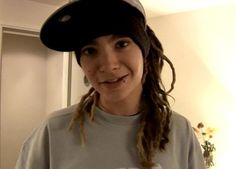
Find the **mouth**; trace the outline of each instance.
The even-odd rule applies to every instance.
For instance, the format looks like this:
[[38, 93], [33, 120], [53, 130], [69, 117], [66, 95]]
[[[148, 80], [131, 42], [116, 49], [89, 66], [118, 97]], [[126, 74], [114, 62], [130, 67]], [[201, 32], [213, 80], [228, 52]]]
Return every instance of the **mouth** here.
[[101, 83], [105, 84], [103, 83], [107, 84], [111, 84], [120, 82], [125, 81], [125, 78], [129, 75], [127, 74], [125, 75], [117, 78], [113, 78], [105, 80], [101, 82]]

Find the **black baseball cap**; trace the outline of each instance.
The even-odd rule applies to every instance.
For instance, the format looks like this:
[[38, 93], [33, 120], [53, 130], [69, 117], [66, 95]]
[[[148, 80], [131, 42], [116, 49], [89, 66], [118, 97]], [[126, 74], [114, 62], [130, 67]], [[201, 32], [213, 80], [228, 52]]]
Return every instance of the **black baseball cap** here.
[[[146, 33], [146, 18], [144, 9], [139, 0], [76, 0], [71, 2], [70, 2], [58, 9], [46, 20], [41, 29], [40, 34], [40, 38], [43, 44], [49, 48], [58, 51], [62, 51], [66, 52], [79, 50], [85, 45], [93, 39], [104, 35], [115, 34], [126, 35], [132, 38], [138, 45], [141, 49], [144, 55], [148, 54], [150, 43], [148, 37]], [[78, 63], [80, 58], [77, 58]]]

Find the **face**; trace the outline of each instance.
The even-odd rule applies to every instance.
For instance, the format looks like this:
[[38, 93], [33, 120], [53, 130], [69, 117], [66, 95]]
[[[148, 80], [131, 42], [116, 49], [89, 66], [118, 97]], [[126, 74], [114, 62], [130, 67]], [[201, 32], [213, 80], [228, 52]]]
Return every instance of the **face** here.
[[83, 47], [80, 52], [80, 63], [83, 70], [86, 76], [91, 84], [100, 95], [100, 99], [104, 99], [112, 102], [123, 101], [128, 99], [132, 99], [132, 97], [140, 97], [142, 90], [142, 82], [141, 84], [143, 73], [143, 59], [141, 49], [137, 45], [131, 38], [127, 37], [118, 36], [112, 35], [104, 36], [95, 39], [91, 42]]

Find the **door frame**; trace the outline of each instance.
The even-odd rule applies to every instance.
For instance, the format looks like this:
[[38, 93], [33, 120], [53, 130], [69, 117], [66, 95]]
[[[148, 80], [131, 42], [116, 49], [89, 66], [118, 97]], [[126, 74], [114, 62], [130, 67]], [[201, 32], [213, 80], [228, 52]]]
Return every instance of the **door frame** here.
[[[2, 87], [2, 62], [2, 50], [3, 36], [5, 33], [9, 34], [24, 35], [22, 36], [38, 37], [39, 39], [39, 30], [37, 30], [26, 28], [19, 27], [8, 25], [0, 24], [0, 144], [1, 146], [2, 127], [2, 117], [1, 106], [2, 100], [1, 102], [2, 97], [1, 93]], [[62, 103], [61, 107], [67, 107], [71, 105], [71, 84], [72, 78], [71, 80], [72, 66], [72, 52], [63, 52], [63, 63], [62, 70], [63, 68], [62, 93]], [[1, 159], [2, 159], [1, 147], [0, 145], [0, 167], [2, 163]]]

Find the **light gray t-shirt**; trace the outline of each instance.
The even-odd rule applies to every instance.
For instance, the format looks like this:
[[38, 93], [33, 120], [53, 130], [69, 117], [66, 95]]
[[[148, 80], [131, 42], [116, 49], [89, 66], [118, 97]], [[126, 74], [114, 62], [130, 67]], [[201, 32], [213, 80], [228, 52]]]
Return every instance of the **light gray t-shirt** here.
[[[79, 130], [78, 126], [71, 131], [68, 130], [68, 126], [73, 114], [76, 110], [76, 105], [56, 112], [49, 116], [47, 120], [36, 130], [33, 133], [25, 142], [20, 153], [15, 169], [142, 169], [139, 163], [137, 151], [135, 145], [136, 134], [138, 129], [140, 115], [128, 116], [122, 116], [112, 115], [103, 111], [98, 108], [95, 109], [95, 121], [91, 123], [88, 119], [85, 122], [86, 144], [81, 147]], [[200, 146], [189, 122], [182, 116], [174, 112], [171, 117], [171, 121], [170, 125], [171, 131], [169, 136], [170, 142], [166, 145], [166, 150], [162, 152], [158, 151], [154, 159], [156, 166], [152, 169], [205, 169]]]

